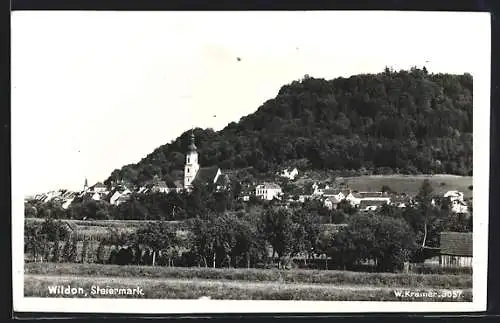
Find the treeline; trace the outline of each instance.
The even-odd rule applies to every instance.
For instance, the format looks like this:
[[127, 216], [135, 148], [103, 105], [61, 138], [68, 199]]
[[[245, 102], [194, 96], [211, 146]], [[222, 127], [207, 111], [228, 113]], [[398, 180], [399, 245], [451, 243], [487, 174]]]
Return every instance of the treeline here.
[[[472, 232], [472, 216], [459, 216], [450, 212], [448, 203], [445, 199], [438, 201], [437, 207], [432, 205], [432, 188], [428, 182], [424, 182], [417, 197], [418, 205], [402, 209], [387, 205], [375, 212], [358, 212], [345, 204], [329, 215], [342, 217], [343, 226], [329, 226], [322, 223], [324, 209], [318, 208], [317, 201], [311, 201], [302, 206], [297, 205], [288, 207], [269, 205], [265, 208], [255, 208], [251, 211], [223, 212], [211, 210], [185, 221], [186, 231], [182, 234], [162, 221], [146, 224], [133, 233], [113, 232], [100, 241], [95, 251], [94, 262], [121, 264], [142, 264], [176, 266], [230, 267], [248, 267], [277, 266], [281, 268], [289, 266], [293, 259], [302, 259], [304, 264], [318, 264], [318, 259], [325, 259], [323, 268], [334, 268], [351, 269], [366, 263], [373, 263], [377, 271], [399, 271], [405, 261], [422, 262], [425, 258], [424, 247], [439, 247], [439, 233], [445, 231]], [[25, 252], [34, 255], [34, 259], [43, 259], [51, 261], [70, 261], [83, 262], [88, 258], [89, 248], [82, 246], [80, 256], [76, 255], [76, 247], [78, 243], [61, 222], [48, 218], [43, 224], [33, 224], [25, 228]], [[109, 256], [104, 256], [104, 250], [113, 249]]]
[[[114, 205], [102, 200], [94, 200], [90, 197], [74, 199], [67, 209], [63, 209], [60, 201], [50, 201], [45, 203], [35, 200], [29, 200], [25, 202], [25, 217], [62, 219], [89, 220], [164, 220], [168, 221], [183, 220], [213, 212], [236, 211], [244, 208], [245, 204], [238, 199], [239, 191], [237, 182], [233, 189], [218, 190], [212, 185], [195, 185], [191, 192], [183, 191], [179, 193], [174, 191], [167, 194], [159, 192], [137, 193], [132, 193], [128, 200], [118, 205]], [[248, 205], [265, 205], [265, 202], [252, 199]]]
[[[75, 198], [67, 209], [62, 208], [62, 202], [52, 201], [45, 203], [34, 200], [28, 200], [25, 204], [25, 218], [37, 218], [105, 220], [153, 220], [180, 221], [213, 213], [247, 211], [252, 208], [265, 208], [269, 206], [282, 204], [278, 200], [269, 201], [261, 200], [252, 195], [249, 201], [243, 202], [240, 198], [242, 187], [238, 181], [234, 180], [224, 189], [217, 189], [215, 185], [195, 184], [191, 192], [182, 191], [178, 193], [174, 191], [167, 194], [159, 192], [132, 193], [128, 200], [118, 205], [114, 205], [102, 200], [94, 200], [88, 196], [84, 198]], [[339, 221], [343, 219], [326, 209], [320, 201], [310, 201], [304, 205], [297, 202], [291, 204], [297, 204], [311, 212], [316, 212], [322, 216], [326, 222]], [[282, 180], [283, 192], [291, 197], [295, 197], [302, 192], [298, 186], [286, 180]]]
[[[318, 79], [307, 76], [282, 87], [275, 98], [267, 101], [254, 113], [230, 124], [219, 132], [208, 129], [195, 129], [200, 163], [205, 166], [218, 165], [223, 169], [239, 169], [249, 167], [262, 174], [277, 170], [282, 165], [298, 165], [303, 169], [335, 169], [341, 171], [379, 174], [398, 173], [406, 174], [437, 173], [472, 175], [472, 135], [473, 113], [472, 102], [473, 80], [471, 75], [430, 74], [424, 69], [413, 68], [409, 71], [395, 71], [388, 69], [378, 74], [366, 74], [330, 80]], [[172, 180], [171, 172], [183, 169], [186, 148], [189, 141], [189, 133], [185, 132], [174, 141], [158, 148], [136, 164], [127, 165], [114, 171], [107, 181], [123, 179], [140, 185], [158, 175], [167, 180]]]

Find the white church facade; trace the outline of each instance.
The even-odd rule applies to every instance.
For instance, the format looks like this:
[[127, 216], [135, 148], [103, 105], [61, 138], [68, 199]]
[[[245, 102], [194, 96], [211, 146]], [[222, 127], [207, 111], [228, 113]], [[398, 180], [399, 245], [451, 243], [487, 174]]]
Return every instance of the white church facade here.
[[193, 131], [191, 134], [191, 139], [186, 156], [186, 161], [184, 169], [184, 189], [188, 190], [192, 189], [193, 184], [195, 181], [199, 183], [210, 184], [216, 184], [221, 177], [222, 173], [219, 167], [215, 166], [209, 167], [200, 167], [198, 159], [198, 155], [197, 148], [195, 144], [195, 139]]

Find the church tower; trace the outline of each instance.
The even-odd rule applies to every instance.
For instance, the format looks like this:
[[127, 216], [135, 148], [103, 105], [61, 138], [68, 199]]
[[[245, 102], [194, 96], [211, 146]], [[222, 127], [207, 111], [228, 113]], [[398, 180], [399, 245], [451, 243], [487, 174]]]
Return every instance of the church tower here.
[[84, 191], [86, 192], [88, 189], [88, 183], [87, 178], [85, 178], [83, 190]]
[[184, 188], [187, 189], [191, 187], [191, 184], [195, 177], [199, 169], [198, 158], [197, 148], [195, 142], [194, 131], [191, 134], [191, 142], [189, 146], [188, 145], [188, 150], [186, 156], [186, 161], [184, 173]]

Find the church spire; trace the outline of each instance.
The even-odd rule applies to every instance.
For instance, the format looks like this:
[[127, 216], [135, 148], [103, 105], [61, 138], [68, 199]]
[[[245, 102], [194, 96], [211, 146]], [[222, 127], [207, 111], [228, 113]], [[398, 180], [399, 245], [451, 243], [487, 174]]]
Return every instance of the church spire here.
[[191, 133], [191, 141], [189, 147], [188, 145], [188, 149], [191, 153], [191, 151], [196, 151], [197, 149], [197, 148], [195, 144], [195, 140], [194, 131], [192, 128]]

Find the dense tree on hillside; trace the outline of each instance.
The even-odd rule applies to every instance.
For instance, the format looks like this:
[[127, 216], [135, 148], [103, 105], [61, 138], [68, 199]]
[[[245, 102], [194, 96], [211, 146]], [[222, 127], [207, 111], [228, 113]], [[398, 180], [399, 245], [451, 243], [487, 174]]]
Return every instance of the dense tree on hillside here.
[[[306, 168], [379, 173], [449, 173], [467, 175], [472, 175], [472, 92], [473, 80], [471, 75], [430, 74], [425, 70], [414, 68], [408, 71], [395, 71], [389, 70], [376, 74], [365, 74], [329, 80], [308, 77], [283, 86], [276, 97], [263, 103], [256, 112], [230, 124], [219, 132], [208, 129], [195, 129], [200, 163], [205, 166], [218, 165], [224, 169], [231, 169], [251, 167], [257, 174], [275, 172], [281, 165], [290, 165], [296, 161]], [[172, 170], [183, 168], [185, 149], [189, 140], [188, 131], [175, 140], [158, 148], [136, 164], [127, 165], [114, 171], [107, 181], [124, 179], [136, 184], [141, 184], [157, 175], [165, 179], [169, 177]]]

